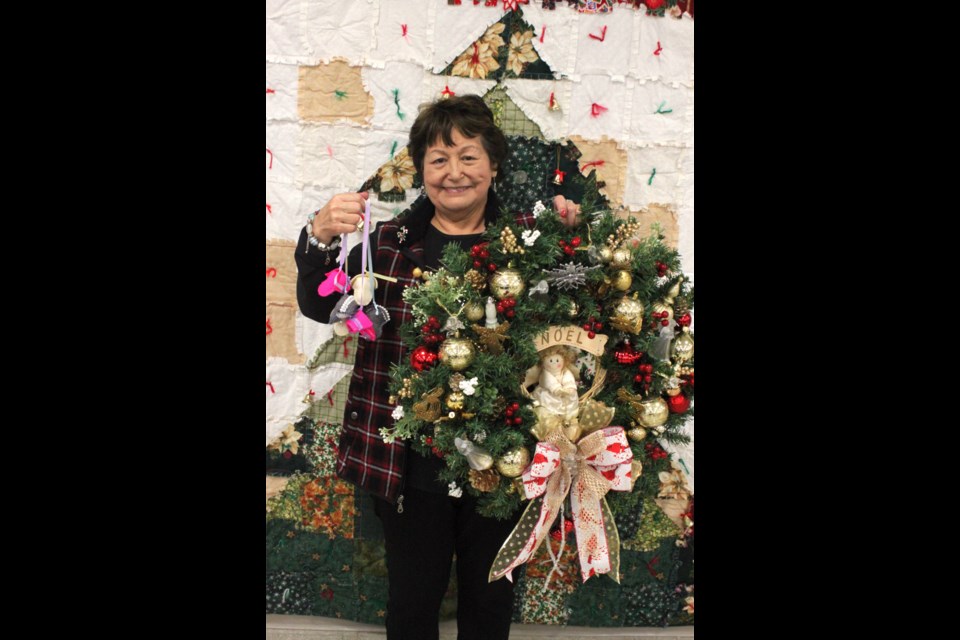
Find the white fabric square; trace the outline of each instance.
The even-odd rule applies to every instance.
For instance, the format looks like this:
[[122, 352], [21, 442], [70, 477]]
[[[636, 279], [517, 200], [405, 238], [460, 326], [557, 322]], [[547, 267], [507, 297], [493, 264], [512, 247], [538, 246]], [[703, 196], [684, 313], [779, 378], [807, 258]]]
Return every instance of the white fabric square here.
[[482, 97], [496, 85], [496, 81], [467, 78], [455, 76], [442, 76], [425, 73], [422, 86], [422, 102], [431, 102], [440, 98], [443, 91], [447, 86], [456, 95], [476, 94]]
[[[649, 17], [642, 13], [639, 22], [639, 48], [630, 74], [641, 79], [657, 79], [669, 83], [680, 83], [691, 86], [693, 82], [694, 42], [693, 26], [694, 20]], [[659, 49], [659, 54], [654, 53]]]
[[[606, 74], [621, 80], [626, 77], [632, 63], [631, 53], [635, 30], [632, 12], [618, 11], [613, 13], [597, 14], [579, 14], [578, 19], [577, 50], [574, 69], [577, 74]], [[590, 36], [603, 37], [602, 41]]]
[[628, 136], [631, 141], [642, 145], [657, 144], [672, 144], [685, 145], [690, 143], [693, 105], [693, 89], [682, 86], [674, 86], [658, 81], [636, 82], [632, 90], [630, 123], [627, 129]]
[[298, 184], [332, 188], [337, 193], [356, 190], [363, 182], [361, 150], [367, 131], [359, 128], [343, 124], [329, 125], [303, 124], [301, 131], [301, 158]]
[[677, 147], [646, 147], [637, 149], [628, 149], [627, 185], [624, 195], [624, 205], [635, 208], [644, 207], [650, 203], [675, 205], [681, 196], [678, 188], [680, 159], [682, 149]]
[[266, 0], [266, 59], [271, 61], [278, 62], [296, 63], [305, 61], [307, 57], [307, 52], [301, 29], [301, 0]]
[[432, 0], [437, 4], [433, 33], [433, 42], [434, 50], [432, 56], [434, 73], [440, 73], [455, 58], [481, 37], [489, 26], [499, 20], [503, 15], [502, 7], [487, 7], [483, 6], [471, 7], [448, 5], [445, 0]]
[[295, 178], [297, 165], [297, 145], [299, 126], [297, 122], [279, 121], [266, 121], [266, 142], [265, 165], [267, 181], [293, 183]]
[[282, 64], [266, 62], [266, 120], [287, 120], [294, 121], [298, 120], [297, 103], [298, 79], [298, 66], [294, 64]]
[[692, 137], [690, 141], [691, 147], [684, 149], [681, 156], [680, 167], [681, 175], [679, 187], [681, 197], [678, 209], [678, 249], [684, 271], [692, 273], [694, 269], [694, 151]]
[[[381, 166], [392, 159], [391, 152], [396, 142], [394, 154], [399, 153], [407, 144], [409, 137], [406, 132], [373, 130], [367, 133], [362, 152], [363, 160], [362, 170], [363, 182], [375, 175]], [[412, 121], [416, 116], [407, 116]], [[378, 201], [375, 196], [374, 202]]]
[[296, 335], [295, 340], [298, 351], [304, 354], [307, 362], [310, 362], [316, 354], [317, 350], [333, 337], [333, 326], [329, 324], [320, 323], [306, 317], [298, 310], [296, 316]]
[[301, 208], [303, 192], [292, 184], [273, 182], [266, 182], [266, 203], [269, 207], [266, 211], [266, 239], [275, 239], [298, 240], [300, 231], [306, 223], [306, 214], [302, 213]]
[[363, 64], [372, 48], [375, 7], [370, 0], [309, 0], [305, 5], [305, 18], [304, 22], [305, 36], [313, 63], [328, 62], [334, 57], [347, 59], [353, 65]]
[[575, 134], [591, 140], [600, 140], [603, 134], [612, 139], [622, 139], [626, 121], [626, 115], [629, 111], [628, 93], [625, 84], [612, 81], [608, 76], [588, 75], [582, 77], [581, 82], [572, 89], [569, 107], [565, 107], [561, 103], [561, 108], [569, 108], [569, 119], [568, 134]]
[[301, 365], [291, 365], [283, 358], [273, 357], [266, 361], [266, 441], [267, 445], [280, 434], [287, 425], [295, 422], [306, 406], [301, 402], [307, 392], [307, 370]]
[[[575, 84], [568, 81], [554, 80], [536, 80], [519, 78], [521, 79], [508, 79], [503, 82], [508, 95], [524, 114], [539, 126], [547, 140], [556, 140], [567, 134], [568, 110], [571, 89]], [[550, 111], [549, 106], [551, 92], [561, 108], [557, 111]]]
[[425, 67], [431, 64], [433, 35], [431, 21], [435, 5], [431, 3], [413, 2], [406, 0], [380, 0], [379, 19], [375, 28], [376, 47], [370, 54], [371, 58], [380, 63], [392, 60], [397, 61], [414, 61]]
[[[374, 113], [371, 124], [376, 128], [407, 133], [416, 117], [421, 98], [425, 73], [423, 68], [415, 63], [403, 62], [387, 62], [383, 69], [364, 67], [360, 73], [365, 89], [374, 96]], [[399, 90], [395, 100], [393, 90]]]
[[534, 48], [540, 57], [554, 72], [567, 76], [573, 74], [577, 48], [573, 44], [577, 39], [579, 31], [577, 12], [563, 7], [552, 11], [543, 9], [541, 3], [536, 0], [532, 0], [530, 4], [522, 7], [524, 19], [534, 28], [535, 34], [533, 41]]

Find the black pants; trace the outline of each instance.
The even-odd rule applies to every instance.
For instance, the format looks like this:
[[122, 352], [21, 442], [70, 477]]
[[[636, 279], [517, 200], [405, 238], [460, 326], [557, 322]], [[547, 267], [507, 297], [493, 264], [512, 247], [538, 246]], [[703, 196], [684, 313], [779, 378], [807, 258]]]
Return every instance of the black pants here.
[[374, 508], [384, 527], [389, 588], [386, 622], [388, 640], [438, 640], [439, 609], [448, 585], [453, 555], [457, 557], [458, 602], [457, 607], [458, 640], [504, 640], [508, 638], [512, 614], [513, 584], [504, 578], [488, 584], [488, 575], [495, 556], [518, 520], [521, 512], [505, 521], [482, 517], [475, 512], [476, 499], [464, 492], [462, 499], [421, 491], [408, 486], [404, 489], [403, 514], [397, 513], [397, 506], [374, 497]]

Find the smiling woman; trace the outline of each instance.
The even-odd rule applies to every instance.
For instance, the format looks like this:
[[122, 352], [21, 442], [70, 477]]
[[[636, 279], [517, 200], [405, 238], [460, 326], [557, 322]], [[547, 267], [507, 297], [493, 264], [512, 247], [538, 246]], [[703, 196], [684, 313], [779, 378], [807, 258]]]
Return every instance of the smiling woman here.
[[[467, 94], [423, 106], [411, 129], [408, 158], [397, 159], [379, 177], [404, 189], [412, 182], [409, 163], [422, 175], [426, 196], [394, 219], [378, 223], [367, 239], [373, 270], [381, 279], [372, 293], [376, 310], [385, 310], [386, 323], [360, 335], [337, 454], [336, 474], [369, 492], [384, 529], [388, 577], [387, 638], [436, 638], [440, 605], [449, 580], [452, 558], [456, 552], [460, 599], [457, 612], [460, 638], [507, 638], [511, 619], [513, 583], [503, 580], [488, 584], [488, 573], [494, 558], [521, 514], [500, 521], [477, 513], [478, 497], [437, 480], [446, 463], [436, 455], [423, 456], [404, 442], [385, 442], [379, 431], [399, 420], [389, 388], [391, 366], [410, 358], [400, 338], [400, 327], [414, 322], [411, 309], [402, 295], [439, 266], [444, 248], [451, 243], [467, 250], [480, 243], [484, 231], [506, 216], [528, 230], [536, 223], [533, 213], [504, 214], [492, 185], [507, 157], [507, 139], [494, 122], [492, 112], [480, 97]], [[333, 238], [354, 230], [367, 204], [368, 192], [339, 194], [313, 216], [302, 232], [295, 254], [298, 268], [297, 297], [304, 316], [328, 324], [344, 309], [333, 296], [318, 296], [321, 283], [337, 278]], [[578, 206], [558, 195], [554, 205], [562, 211], [564, 224], [575, 225]], [[363, 251], [360, 244], [348, 255], [347, 273], [359, 273]], [[435, 318], [418, 329], [441, 341], [440, 327]], [[368, 307], [356, 311], [347, 299], [347, 307], [359, 317]], [[350, 332], [354, 317], [344, 321]]]

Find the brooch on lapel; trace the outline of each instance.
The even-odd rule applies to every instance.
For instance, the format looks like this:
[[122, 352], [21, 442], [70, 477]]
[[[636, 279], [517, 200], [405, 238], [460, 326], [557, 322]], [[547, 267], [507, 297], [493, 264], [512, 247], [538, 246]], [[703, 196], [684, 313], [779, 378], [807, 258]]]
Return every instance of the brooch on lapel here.
[[399, 243], [402, 244], [405, 242], [408, 233], [408, 229], [404, 226], [401, 226], [397, 232], [397, 238]]

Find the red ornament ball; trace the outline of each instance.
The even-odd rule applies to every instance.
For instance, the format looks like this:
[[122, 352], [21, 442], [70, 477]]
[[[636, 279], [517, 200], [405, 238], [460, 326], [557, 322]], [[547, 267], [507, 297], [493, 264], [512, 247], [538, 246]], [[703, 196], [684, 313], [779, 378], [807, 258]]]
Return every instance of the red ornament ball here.
[[669, 408], [672, 413], [685, 413], [690, 407], [690, 399], [681, 393], [675, 396], [671, 396], [667, 400]]

